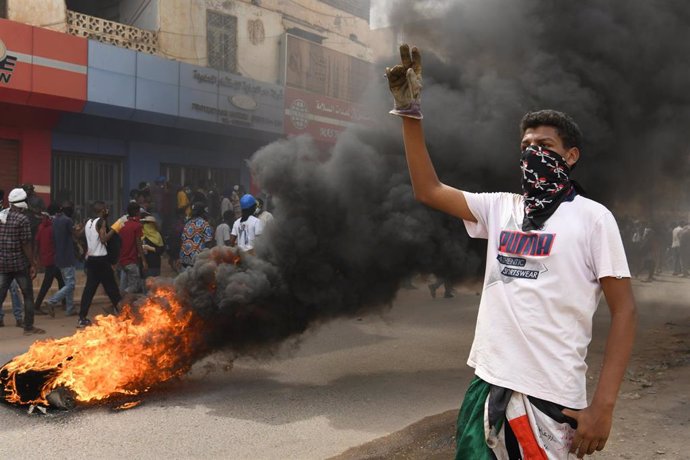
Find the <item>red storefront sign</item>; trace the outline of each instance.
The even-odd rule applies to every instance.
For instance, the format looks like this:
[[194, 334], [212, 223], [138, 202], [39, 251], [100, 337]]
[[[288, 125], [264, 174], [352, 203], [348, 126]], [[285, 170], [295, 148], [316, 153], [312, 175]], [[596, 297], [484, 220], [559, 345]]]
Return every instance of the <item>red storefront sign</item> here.
[[284, 126], [285, 134], [289, 136], [308, 134], [318, 141], [322, 142], [335, 143], [339, 134], [344, 131], [350, 126], [356, 124], [370, 124], [373, 120], [368, 114], [363, 105], [357, 104], [312, 93], [292, 88], [285, 87], [285, 109]]
[[0, 102], [66, 111], [81, 111], [85, 103], [87, 94], [87, 70], [88, 48], [86, 39], [3, 19], [0, 19]]
[[83, 109], [87, 96], [88, 43], [85, 39], [0, 18], [0, 148], [0, 154], [7, 170], [0, 178], [6, 191], [22, 183], [31, 183], [47, 203], [50, 194], [51, 166], [51, 131], [57, 122], [61, 111], [79, 112]]

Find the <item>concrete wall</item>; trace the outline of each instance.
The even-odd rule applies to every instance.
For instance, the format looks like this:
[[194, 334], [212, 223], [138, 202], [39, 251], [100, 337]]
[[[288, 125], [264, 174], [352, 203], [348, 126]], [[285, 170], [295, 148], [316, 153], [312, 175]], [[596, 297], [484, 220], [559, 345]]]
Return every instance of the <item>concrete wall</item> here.
[[66, 19], [66, 8], [64, 0], [7, 0], [7, 18], [11, 20], [35, 26], [48, 28], [56, 31], [65, 32], [67, 28]]
[[[241, 75], [261, 81], [275, 83], [279, 82], [281, 37], [287, 29], [294, 27], [325, 37], [324, 46], [370, 62], [374, 55], [368, 45], [370, 31], [367, 21], [336, 9], [317, 1], [288, 2], [283, 0], [262, 0], [257, 7], [249, 0], [202, 0], [191, 2], [187, 0], [166, 0], [160, 9], [160, 26], [159, 39], [161, 54], [169, 58], [202, 66], [207, 66], [206, 39], [206, 11], [211, 10], [238, 17], [238, 70]], [[358, 40], [350, 39], [352, 33]]]
[[[373, 56], [369, 47], [370, 43], [370, 26], [366, 20], [358, 17], [315, 0], [286, 1], [282, 0], [261, 0], [261, 6], [268, 9], [281, 11], [285, 17], [284, 23], [288, 27], [299, 27], [326, 37], [323, 43], [325, 47], [368, 61], [372, 60]], [[356, 40], [350, 39], [351, 34], [355, 36]]]

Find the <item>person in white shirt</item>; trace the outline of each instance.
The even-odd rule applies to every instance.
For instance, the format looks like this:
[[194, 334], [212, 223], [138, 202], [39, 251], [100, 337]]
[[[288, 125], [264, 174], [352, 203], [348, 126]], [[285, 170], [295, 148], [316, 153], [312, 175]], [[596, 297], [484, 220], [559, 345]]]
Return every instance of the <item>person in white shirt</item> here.
[[686, 224], [685, 222], [680, 222], [672, 231], [672, 242], [671, 249], [673, 260], [673, 275], [676, 276], [683, 274], [683, 275], [687, 274], [687, 267], [683, 266], [681, 254], [681, 239], [680, 237]]
[[107, 221], [109, 214], [109, 209], [103, 201], [96, 201], [93, 205], [93, 218], [88, 220], [80, 232], [84, 234], [87, 244], [87, 252], [85, 265], [86, 273], [86, 283], [82, 294], [79, 315], [78, 328], [83, 328], [91, 325], [91, 321], [87, 317], [93, 298], [99, 285], [102, 285], [112, 304], [112, 311], [118, 313], [121, 296], [112, 267], [118, 260], [112, 260], [108, 253], [107, 244], [124, 225], [122, 219], [118, 220], [109, 230]]
[[[623, 245], [615, 219], [604, 206], [582, 196], [581, 188], [570, 179], [570, 173], [580, 157], [581, 133], [576, 123], [567, 115], [551, 110], [527, 113], [521, 123], [521, 170], [523, 194], [499, 193], [469, 193], [439, 182], [426, 147], [421, 119], [421, 57], [418, 49], [400, 46], [402, 63], [385, 70], [394, 100], [392, 114], [402, 117], [404, 148], [416, 200], [463, 220], [470, 237], [488, 239], [486, 272], [475, 335], [468, 362], [475, 370], [475, 377], [464, 399], [458, 420], [456, 458], [543, 458], [554, 459], [579, 458], [604, 448], [610, 432], [615, 401], [631, 354], [636, 325], [636, 309]], [[600, 376], [592, 401], [587, 403], [585, 355], [591, 339], [592, 320], [603, 290], [612, 317]], [[515, 156], [507, 156], [506, 161], [516, 161]]]
[[216, 228], [215, 232], [215, 236], [216, 246], [231, 246], [231, 225], [233, 224], [234, 212], [232, 209], [228, 209], [222, 214], [223, 222], [219, 224]]
[[274, 217], [270, 212], [265, 209], [265, 205], [264, 200], [260, 198], [256, 198], [257, 204], [255, 215], [258, 218], [262, 221], [263, 226], [264, 230], [269, 222], [273, 221]]
[[256, 238], [262, 234], [263, 230], [263, 224], [261, 220], [254, 216], [257, 204], [255, 198], [249, 194], [244, 194], [240, 200], [241, 213], [241, 217], [234, 222], [231, 232], [230, 245], [237, 247], [243, 252], [254, 254], [254, 246]]

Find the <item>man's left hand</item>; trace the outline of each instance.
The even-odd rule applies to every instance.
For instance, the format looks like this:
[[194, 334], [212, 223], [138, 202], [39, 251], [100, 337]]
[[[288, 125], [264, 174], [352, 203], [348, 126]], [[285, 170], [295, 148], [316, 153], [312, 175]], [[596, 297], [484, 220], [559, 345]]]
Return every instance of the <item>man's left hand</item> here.
[[570, 448], [570, 453], [576, 454], [577, 458], [583, 458], [585, 454], [590, 455], [597, 451], [601, 451], [605, 446], [609, 436], [612, 424], [612, 411], [594, 406], [590, 406], [578, 411], [567, 409], [562, 410], [563, 414], [577, 421], [578, 426]]

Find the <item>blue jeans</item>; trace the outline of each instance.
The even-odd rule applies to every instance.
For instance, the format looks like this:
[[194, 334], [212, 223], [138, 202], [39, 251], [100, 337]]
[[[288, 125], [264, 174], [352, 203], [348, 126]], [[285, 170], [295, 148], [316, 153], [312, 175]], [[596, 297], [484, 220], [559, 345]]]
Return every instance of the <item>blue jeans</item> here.
[[[10, 288], [13, 281], [17, 284], [22, 292], [24, 300], [24, 313], [23, 318], [25, 330], [32, 330], [34, 322], [34, 305], [32, 281], [29, 275], [29, 269], [18, 272], [0, 273], [0, 305], [4, 302], [7, 292]], [[19, 319], [22, 316], [17, 316], [18, 311], [15, 311], [15, 318]], [[4, 312], [0, 317], [3, 318]]]
[[75, 313], [74, 306], [73, 296], [76, 284], [75, 276], [76, 270], [74, 266], [68, 267], [60, 268], [60, 272], [64, 281], [64, 286], [47, 301], [52, 304], [59, 304], [64, 298], [66, 309], [66, 314], [69, 315]]
[[[21, 320], [23, 316], [23, 307], [21, 299], [19, 295], [18, 285], [16, 281], [12, 281], [10, 288], [10, 294], [13, 314], [16, 320]], [[4, 319], [4, 313], [0, 306], [0, 319]]]

